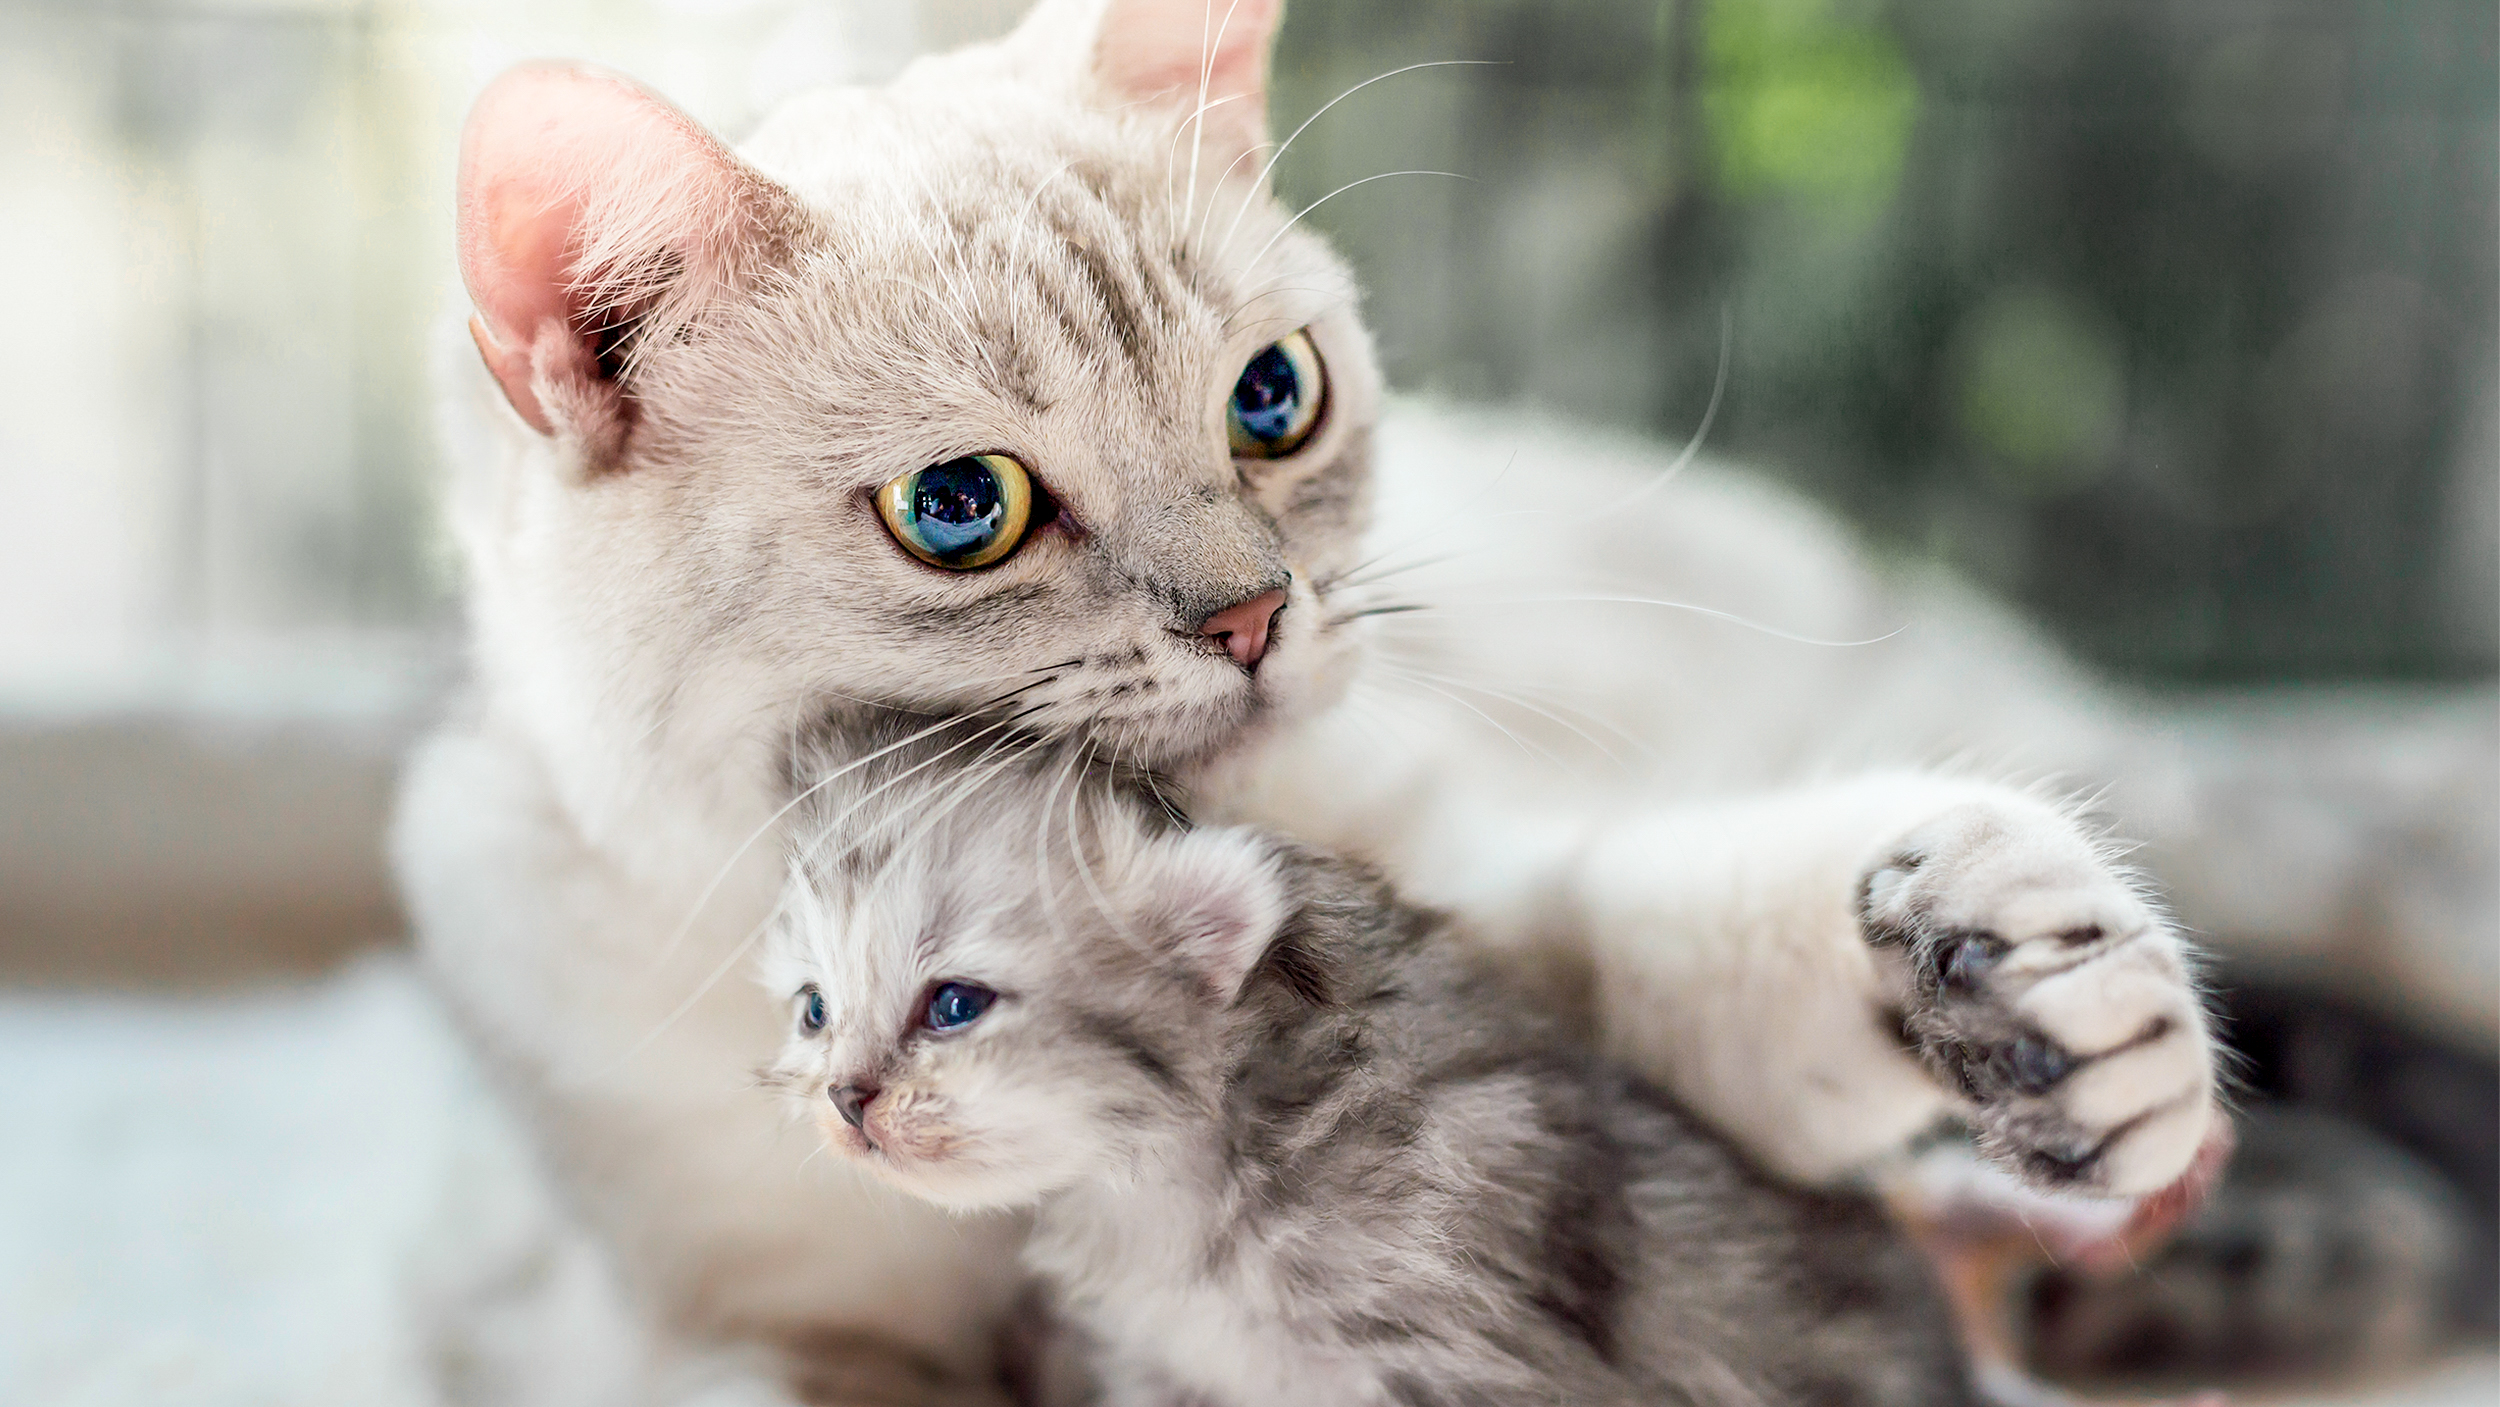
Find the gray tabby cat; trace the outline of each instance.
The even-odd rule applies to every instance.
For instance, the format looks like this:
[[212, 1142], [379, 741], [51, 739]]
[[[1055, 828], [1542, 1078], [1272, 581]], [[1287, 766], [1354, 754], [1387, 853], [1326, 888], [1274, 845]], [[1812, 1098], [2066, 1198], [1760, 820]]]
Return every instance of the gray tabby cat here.
[[1598, 1060], [1522, 999], [1515, 981], [1451, 935], [1446, 917], [1402, 902], [1374, 870], [1246, 828], [1186, 830], [1139, 789], [1055, 752], [993, 770], [976, 793], [927, 779], [925, 746], [829, 769], [816, 783], [764, 972], [766, 991], [790, 1004], [791, 1040], [765, 1076], [819, 1126], [830, 1146], [913, 1194], [962, 1211], [1038, 1206], [1025, 1258], [1075, 1325], [1083, 1365], [1109, 1404], [1659, 1404], [1948, 1407], [1975, 1401], [1947, 1307], [1920, 1256], [1869, 1197], [1779, 1185], [1640, 1079]]

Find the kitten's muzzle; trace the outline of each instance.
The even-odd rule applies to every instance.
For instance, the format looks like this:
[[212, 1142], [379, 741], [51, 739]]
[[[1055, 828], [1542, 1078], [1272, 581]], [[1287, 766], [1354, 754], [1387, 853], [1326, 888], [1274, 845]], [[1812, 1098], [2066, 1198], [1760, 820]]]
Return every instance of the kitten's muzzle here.
[[876, 1085], [839, 1084], [827, 1087], [829, 1098], [844, 1121], [853, 1129], [862, 1129], [867, 1105], [875, 1099], [880, 1091]]

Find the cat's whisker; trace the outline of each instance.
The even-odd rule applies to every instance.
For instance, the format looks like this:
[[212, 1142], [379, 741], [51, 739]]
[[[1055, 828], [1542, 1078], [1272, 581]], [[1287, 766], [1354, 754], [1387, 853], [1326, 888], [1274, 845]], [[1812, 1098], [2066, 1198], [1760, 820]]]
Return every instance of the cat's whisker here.
[[1233, 159], [1218, 176], [1211, 191], [1207, 205], [1200, 210], [1197, 223], [1190, 236], [1189, 247], [1196, 248], [1203, 246], [1207, 223], [1215, 207], [1214, 190], [1220, 190], [1245, 160], [1253, 160], [1274, 149], [1276, 144], [1272, 142], [1261, 142], [1247, 148]]
[[1877, 636], [1854, 640], [1831, 640], [1789, 632], [1728, 611], [1687, 602], [1627, 595], [1591, 595], [1587, 596], [1553, 596], [1447, 601], [1415, 606], [1413, 611], [1439, 613], [1478, 609], [1495, 609], [1514, 606], [1571, 604], [1598, 604], [1637, 605], [1679, 610], [1730, 623], [1790, 643], [1827, 648], [1859, 648], [1887, 642], [1909, 629], [1906, 624]]
[[978, 300], [967, 295], [961, 269], [963, 249], [961, 232], [945, 216], [944, 209], [931, 185], [925, 168], [914, 166], [910, 172], [924, 204], [939, 223], [948, 226], [949, 238], [956, 257], [951, 261], [941, 256], [926, 229], [916, 222], [911, 223], [912, 233], [927, 253], [933, 267], [945, 282], [957, 305], [969, 314], [978, 314]]
[[[1206, 21], [1212, 17], [1214, 0], [1208, 0], [1202, 11], [1202, 33], [1197, 104], [1189, 120], [1193, 131], [1188, 194], [1182, 209], [1184, 217], [1195, 207], [1199, 169], [1203, 147], [1205, 114], [1214, 105], [1209, 100], [1216, 56], [1239, 4], [1239, 0], [1229, 0], [1222, 20], [1213, 25], [1211, 35]], [[1176, 228], [1172, 236], [1177, 239], [1179, 232]]]
[[1438, 695], [1481, 719], [1531, 756], [1540, 758], [1558, 769], [1565, 768], [1562, 760], [1546, 750], [1530, 743], [1483, 709], [1452, 691], [1424, 679], [1413, 676], [1392, 666], [1379, 666], [1391, 675], [1404, 678], [1420, 687]]
[[[1177, 244], [1182, 234], [1186, 208], [1175, 204], [1173, 197], [1172, 180], [1177, 164], [1177, 153], [1182, 137], [1191, 136], [1193, 141], [1206, 112], [1247, 95], [1238, 95], [1202, 103], [1175, 128], [1173, 136], [1167, 145], [1164, 195], [1167, 208], [1172, 212], [1166, 233], [1167, 240]], [[1194, 189], [1188, 198], [1194, 204]]]
[[791, 811], [849, 771], [868, 764], [887, 753], [930, 736], [956, 724], [978, 718], [978, 714], [963, 714], [946, 717], [862, 758], [804, 788], [754, 829], [731, 853], [697, 897], [685, 918], [651, 959], [645, 974], [657, 971], [671, 959], [687, 937], [718, 890], [755, 843], [773, 830]]
[[1291, 216], [1246, 263], [1245, 267], [1255, 269], [1276, 244], [1303, 219], [1322, 205], [1356, 188], [1380, 180], [1404, 176], [1438, 176], [1472, 182], [1474, 178], [1458, 173], [1435, 170], [1400, 170], [1378, 173], [1345, 184], [1320, 197]]
[[[1080, 775], [1079, 785], [1070, 790], [1066, 827], [1074, 868], [1101, 915], [1120, 936], [1135, 946], [1138, 942], [1112, 904], [1107, 893], [1099, 883], [1085, 854], [1083, 837], [1078, 831], [1078, 806], [1084, 791]], [[1086, 746], [1087, 768], [1091, 766], [1095, 744], [1089, 740]]]
[[[1025, 231], [1035, 223], [1034, 215], [1041, 197], [1054, 183], [1069, 172], [1077, 161], [1072, 157], [1062, 163], [1032, 189], [1018, 214], [1011, 234], [1007, 260], [1007, 286], [1012, 289], [1021, 275]], [[1025, 300], [1009, 294], [1010, 343], [1022, 346], [1021, 311]]]
[[610, 1073], [620, 1070], [629, 1062], [640, 1055], [698, 1004], [746, 955], [779, 919], [786, 905], [786, 889], [765, 916], [736, 943], [701, 983], [680, 1003], [619, 1057]]
[[1271, 283], [1227, 310], [1219, 323], [1220, 334], [1228, 337], [1238, 330], [1240, 316], [1252, 306], [1264, 299], [1290, 293], [1302, 293], [1325, 297], [1329, 290], [1309, 285], [1295, 284], [1291, 285], [1283, 284], [1279, 275], [1279, 281]]
[[1064, 744], [1060, 750], [1070, 765], [1059, 769], [1034, 816], [1036, 876], [1046, 924], [1056, 941], [1066, 942], [1067, 931], [1058, 901], [1059, 887], [1052, 876], [1048, 848], [1051, 819], [1055, 814], [1058, 792], [1067, 781], [1077, 754], [1073, 744]]
[[1733, 324], [1732, 305], [1722, 303], [1719, 353], [1712, 391], [1701, 420], [1681, 452], [1649, 482], [1618, 501], [1617, 508], [1635, 503], [1665, 487], [1679, 476], [1696, 457], [1710, 430], [1721, 405], [1728, 380], [1731, 361]]
[[[1035, 705], [999, 720], [972, 738], [961, 741], [887, 779], [857, 798], [825, 827], [823, 833], [828, 836], [839, 833], [845, 822], [882, 796], [976, 740], [985, 737], [992, 739], [964, 766], [976, 765], [1000, 746], [1011, 744], [1015, 736], [1011, 730], [1016, 723], [1041, 711], [1047, 705]], [[890, 820], [890, 816], [879, 820], [855, 836], [842, 849], [829, 852], [829, 859], [838, 860], [856, 852], [862, 842], [874, 836]]]
[[1257, 193], [1265, 189], [1277, 165], [1296, 140], [1326, 113], [1359, 91], [1390, 78], [1425, 69], [1455, 66], [1501, 66], [1501, 61], [1477, 60], [1440, 60], [1415, 63], [1375, 75], [1349, 87], [1310, 114], [1276, 149], [1259, 172], [1227, 231], [1224, 242], [1216, 251], [1219, 258], [1231, 245], [1248, 210], [1257, 199]]
[[992, 362], [990, 369], [993, 379], [999, 374], [988, 344], [977, 334], [968, 321], [933, 290], [918, 282], [898, 274], [887, 273], [876, 275], [876, 281], [896, 283], [918, 291], [954, 324], [968, 344]]
[[[998, 777], [1025, 760], [1025, 752], [1011, 747], [987, 749], [966, 766], [963, 774], [943, 800], [920, 817], [918, 825], [895, 846], [888, 862], [912, 850], [970, 798]], [[1003, 752], [995, 761], [988, 760], [994, 753]]]
[[[962, 723], [978, 721], [992, 709], [1057, 678], [1053, 675], [1030, 681], [963, 712], [951, 714], [836, 769], [800, 791], [751, 832], [728, 857], [696, 899], [688, 914], [653, 959], [645, 973], [655, 972], [675, 954], [717, 892], [749, 850], [801, 804], [842, 777], [886, 755]], [[949, 747], [942, 757], [970, 743], [970, 738]]]
[[1423, 669], [1403, 660], [1391, 666], [1418, 682], [1430, 680], [1482, 695], [1539, 716], [1577, 736], [1618, 766], [1625, 760], [1606, 742], [1552, 709], [1559, 708], [1572, 712], [1614, 735], [1651, 760], [1658, 760], [1658, 753], [1636, 737], [1591, 712], [1546, 696], [1553, 708], [1541, 704], [1523, 690], [1506, 689], [1456, 675]]

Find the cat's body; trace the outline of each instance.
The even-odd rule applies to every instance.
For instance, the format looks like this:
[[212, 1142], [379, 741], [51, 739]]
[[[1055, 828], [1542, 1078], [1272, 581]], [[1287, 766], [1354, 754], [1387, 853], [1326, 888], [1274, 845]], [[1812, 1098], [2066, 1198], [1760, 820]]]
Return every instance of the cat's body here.
[[796, 1028], [769, 1076], [842, 1152], [948, 1205], [1036, 1207], [1024, 1261], [1041, 1276], [1111, 1407], [1399, 1404], [1643, 1404], [1949, 1407], [1974, 1400], [1950, 1312], [1922, 1258], [1871, 1197], [1789, 1188], [1759, 1171], [1641, 1080], [1596, 1060], [1521, 995], [1517, 981], [1364, 868], [1242, 829], [1183, 833], [1058, 759], [1006, 768], [977, 799], [911, 783], [906, 752], [836, 772], [810, 802], [811, 823], [764, 964], [766, 992], [791, 1000]]
[[[918, 711], [960, 748], [939, 765], [977, 786], [987, 748], [1018, 731], [1181, 773], [1203, 809], [1362, 856], [1587, 1007], [1601, 1045], [1784, 1177], [1834, 1179], [1950, 1113], [1975, 1123], [1996, 1155], [2049, 1182], [2131, 1196], [2185, 1170], [2213, 1116], [2210, 1048], [2177, 935], [2065, 806], [1977, 778], [1914, 769], [1966, 751], [1989, 766], [2122, 779], [2115, 809], [2161, 843], [2195, 834], [2196, 799], [2152, 767], [2164, 743], [2019, 632], [1949, 591], [1890, 583], [1822, 519], [1776, 494], [1700, 470], [1661, 487], [1668, 456], [1518, 422], [1383, 408], [1347, 272], [1265, 194], [1256, 107], [1273, 4], [1124, 0], [1050, 0], [1012, 40], [919, 64], [890, 88], [800, 99], [733, 155], [653, 97], [596, 74], [524, 70], [482, 99], [463, 162], [464, 256], [489, 376], [458, 372], [452, 514], [468, 568], [477, 694], [412, 764], [395, 848], [419, 934], [443, 984], [541, 1138], [571, 1230], [490, 1270], [505, 1298], [543, 1288], [549, 1324], [496, 1390], [534, 1403], [664, 1397], [690, 1381], [838, 1402], [993, 1400], [991, 1341], [1013, 1289], [1014, 1221], [954, 1222], [820, 1160], [753, 1100], [745, 1075], [773, 1052], [782, 1016], [736, 977], [778, 889], [774, 852], [799, 737], [841, 739], [866, 705]], [[876, 496], [921, 467], [986, 453], [1025, 461], [1057, 512], [994, 566], [954, 575], [900, 551]], [[1227, 451], [1225, 388], [1299, 331], [1326, 369], [1325, 410], [1306, 442], [1267, 456]], [[1282, 589], [1263, 657], [1228, 656], [1211, 622]], [[2051, 1054], [1999, 1079], [2026, 1034]]]

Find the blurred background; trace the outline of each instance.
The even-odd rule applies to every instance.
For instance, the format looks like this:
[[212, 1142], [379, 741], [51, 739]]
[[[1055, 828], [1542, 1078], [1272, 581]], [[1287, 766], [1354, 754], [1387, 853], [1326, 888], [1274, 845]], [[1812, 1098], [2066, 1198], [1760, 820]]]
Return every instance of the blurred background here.
[[[2079, 655], [2148, 689], [2293, 684], [2325, 689], [2486, 681], [2500, 665], [2499, 6], [2455, 0], [1299, 0], [1278, 52], [1274, 114], [1285, 127], [1372, 75], [1431, 60], [1483, 61], [1398, 74], [1349, 97], [1299, 139], [1277, 178], [1301, 205], [1379, 171], [1433, 168], [1472, 180], [1386, 179], [1345, 192], [1310, 215], [1356, 263], [1394, 383], [1456, 400], [1533, 404], [1681, 441], [1700, 423], [1727, 347], [1725, 398], [1708, 443], [1844, 513], [1887, 553], [1948, 564], [2019, 604]], [[887, 76], [916, 53], [1003, 30], [1017, 0], [0, 0], [0, 258], [14, 298], [0, 363], [0, 925], [0, 1022], [58, 1009], [30, 993], [233, 990], [395, 943], [399, 925], [378, 850], [395, 758], [457, 682], [457, 582], [434, 520], [429, 377], [460, 298], [450, 239], [454, 138], [470, 95], [508, 63], [538, 55], [590, 58], [637, 75], [731, 138], [796, 89]]]

